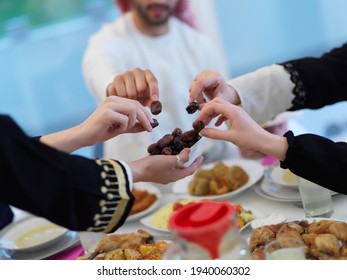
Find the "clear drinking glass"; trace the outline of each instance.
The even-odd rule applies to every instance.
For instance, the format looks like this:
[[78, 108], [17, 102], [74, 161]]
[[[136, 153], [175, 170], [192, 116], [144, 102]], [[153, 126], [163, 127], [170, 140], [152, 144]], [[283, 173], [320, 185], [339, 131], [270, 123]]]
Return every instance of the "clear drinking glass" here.
[[281, 237], [283, 238], [275, 239], [266, 245], [264, 249], [265, 257], [268, 260], [305, 260], [305, 254], [304, 245], [302, 241], [301, 240], [287, 237]]
[[302, 202], [306, 217], [311, 218], [330, 218], [334, 211], [333, 208], [331, 195], [331, 191], [312, 182], [303, 178], [299, 177], [299, 189]]

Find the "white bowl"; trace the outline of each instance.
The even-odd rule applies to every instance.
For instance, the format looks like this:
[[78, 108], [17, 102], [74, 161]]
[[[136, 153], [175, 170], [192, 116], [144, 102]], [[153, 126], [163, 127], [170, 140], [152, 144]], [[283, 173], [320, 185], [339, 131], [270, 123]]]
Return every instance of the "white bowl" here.
[[202, 154], [206, 139], [203, 137], [198, 141], [191, 147], [190, 148], [189, 158], [188, 162], [184, 163], [183, 166], [185, 167], [189, 167], [196, 159], [198, 157]]
[[289, 169], [283, 169], [279, 166], [276, 166], [271, 170], [270, 175], [270, 179], [275, 183], [286, 186], [290, 186], [297, 187], [298, 185], [298, 179], [296, 175], [292, 173]]
[[1, 232], [0, 238], [0, 247], [7, 250], [22, 251], [35, 251], [40, 250], [52, 245], [60, 240], [68, 231], [67, 229], [57, 225], [43, 218], [37, 217], [30, 217], [9, 225]]

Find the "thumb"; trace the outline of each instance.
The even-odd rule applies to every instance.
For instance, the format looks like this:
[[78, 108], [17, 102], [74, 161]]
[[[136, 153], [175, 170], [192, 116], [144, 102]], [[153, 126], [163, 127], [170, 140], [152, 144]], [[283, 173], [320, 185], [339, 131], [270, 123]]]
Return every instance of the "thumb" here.
[[222, 140], [230, 142], [230, 140], [232, 137], [233, 132], [232, 131], [218, 130], [220, 129], [211, 128], [207, 128], [205, 127], [204, 129], [200, 131], [200, 134], [205, 137], [208, 138]]

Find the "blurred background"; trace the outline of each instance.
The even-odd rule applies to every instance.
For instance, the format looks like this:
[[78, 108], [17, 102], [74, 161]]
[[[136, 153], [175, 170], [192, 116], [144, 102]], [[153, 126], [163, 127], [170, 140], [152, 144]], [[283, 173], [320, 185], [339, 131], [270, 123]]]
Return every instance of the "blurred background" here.
[[[21, 126], [28, 135], [32, 136], [45, 134], [72, 126], [82, 121], [95, 109], [96, 103], [83, 81], [81, 70], [81, 62], [89, 37], [100, 28], [102, 24], [114, 20], [119, 14], [111, 0], [0, 0], [0, 112], [11, 115]], [[218, 44], [221, 57], [229, 69], [231, 78], [267, 65], [304, 56], [317, 56], [347, 41], [347, 0], [249, 0], [245, 1], [233, 0], [192, 0], [191, 4], [200, 29], [211, 37]], [[318, 110], [304, 110], [302, 115], [295, 120], [303, 130], [319, 134], [335, 140], [347, 139], [347, 110], [346, 101]], [[97, 146], [78, 150], [76, 153], [91, 157], [101, 152]]]

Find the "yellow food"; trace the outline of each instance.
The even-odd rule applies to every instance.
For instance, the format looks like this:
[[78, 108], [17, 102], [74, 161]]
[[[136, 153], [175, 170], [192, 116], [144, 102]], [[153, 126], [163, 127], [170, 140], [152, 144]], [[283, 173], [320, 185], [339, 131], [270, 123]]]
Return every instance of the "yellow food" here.
[[[169, 219], [173, 213], [174, 211], [174, 205], [178, 203], [177, 202], [175, 203], [170, 203], [167, 205], [161, 208], [154, 213], [151, 218], [151, 221], [154, 226], [160, 229], [168, 229], [168, 223]], [[192, 200], [183, 200], [178, 202], [183, 205], [192, 202]]]
[[[182, 201], [171, 203], [161, 208], [156, 212], [153, 215], [151, 219], [152, 224], [156, 227], [162, 229], [167, 229], [169, 228], [168, 221], [175, 211], [184, 205], [194, 202], [193, 200], [182, 200]], [[237, 220], [239, 228], [241, 228], [254, 219], [255, 219], [255, 217], [251, 210], [244, 209], [240, 204], [235, 204], [235, 207], [237, 216]]]
[[53, 239], [60, 235], [64, 232], [66, 231], [66, 229], [56, 225], [45, 225], [47, 226], [42, 226], [26, 232], [19, 237], [16, 241], [16, 245], [20, 248], [23, 248], [33, 246]]
[[289, 184], [295, 185], [298, 184], [298, 180], [296, 175], [294, 174], [289, 170], [285, 170], [282, 175], [282, 177], [283, 181], [288, 183]]

